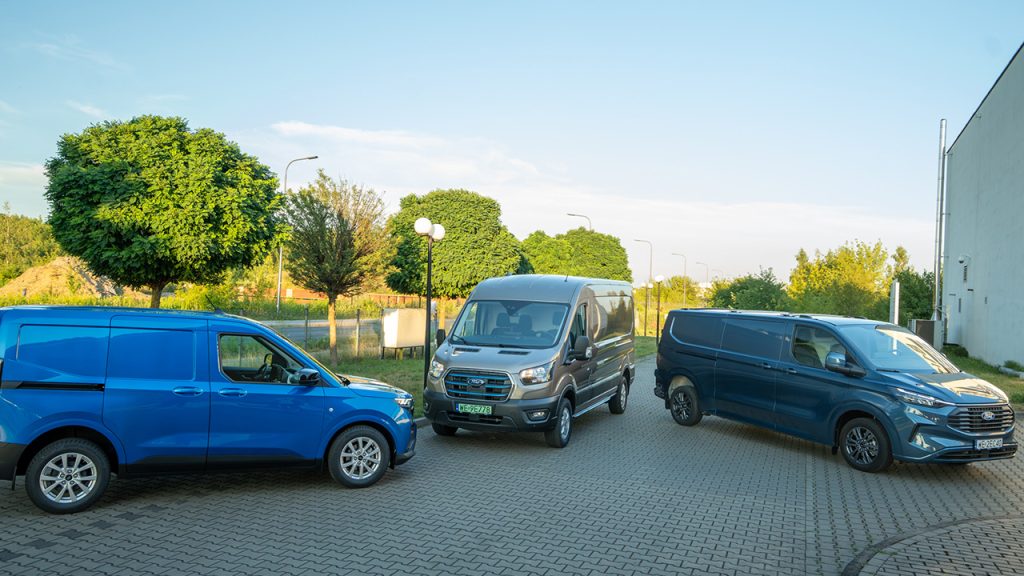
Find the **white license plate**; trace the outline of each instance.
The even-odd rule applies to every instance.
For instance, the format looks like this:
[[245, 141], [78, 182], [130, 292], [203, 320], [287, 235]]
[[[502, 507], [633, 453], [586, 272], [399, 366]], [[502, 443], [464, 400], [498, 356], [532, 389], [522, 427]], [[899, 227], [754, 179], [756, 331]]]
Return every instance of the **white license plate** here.
[[994, 449], [1002, 448], [1003, 444], [1003, 439], [999, 438], [1000, 439], [991, 439], [975, 440], [975, 449], [979, 450], [983, 450]]

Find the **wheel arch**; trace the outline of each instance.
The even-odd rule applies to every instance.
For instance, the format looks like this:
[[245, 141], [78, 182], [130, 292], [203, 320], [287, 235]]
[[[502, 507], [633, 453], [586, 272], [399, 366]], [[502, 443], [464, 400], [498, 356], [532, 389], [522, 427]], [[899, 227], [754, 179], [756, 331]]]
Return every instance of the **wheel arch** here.
[[376, 430], [384, 436], [389, 445], [390, 462], [389, 467], [393, 469], [396, 465], [397, 451], [396, 442], [393, 433], [384, 425], [378, 422], [371, 420], [357, 420], [345, 424], [341, 426], [331, 435], [324, 448], [321, 458], [321, 469], [326, 470], [329, 460], [329, 453], [333, 444], [338, 437], [349, 429], [359, 426], [367, 426]]
[[891, 450], [895, 453], [896, 451], [894, 439], [898, 438], [892, 427], [883, 415], [870, 407], [858, 405], [845, 408], [839, 411], [833, 421], [832, 430], [832, 447], [833, 451], [838, 449], [840, 442], [839, 436], [842, 429], [847, 423], [856, 418], [867, 418], [876, 421], [887, 434]]
[[16, 468], [15, 475], [26, 473], [29, 463], [36, 454], [46, 446], [54, 442], [68, 438], [78, 438], [90, 441], [99, 446], [108, 459], [111, 471], [115, 471], [120, 474], [124, 472], [124, 463], [118, 452], [114, 442], [101, 432], [91, 427], [80, 425], [65, 425], [46, 431], [38, 436], [26, 446], [19, 458]]

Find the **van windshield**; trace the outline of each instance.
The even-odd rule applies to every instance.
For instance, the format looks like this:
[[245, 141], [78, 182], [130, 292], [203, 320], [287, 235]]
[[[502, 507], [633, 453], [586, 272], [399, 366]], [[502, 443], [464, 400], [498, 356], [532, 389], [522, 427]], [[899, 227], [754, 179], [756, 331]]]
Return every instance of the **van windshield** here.
[[892, 326], [863, 324], [838, 327], [840, 332], [848, 339], [867, 361], [881, 371], [948, 373], [958, 373], [959, 369], [923, 340], [908, 330]]
[[475, 300], [469, 302], [451, 332], [451, 342], [457, 344], [521, 348], [549, 348], [555, 344], [567, 314], [568, 306], [564, 304], [507, 300]]

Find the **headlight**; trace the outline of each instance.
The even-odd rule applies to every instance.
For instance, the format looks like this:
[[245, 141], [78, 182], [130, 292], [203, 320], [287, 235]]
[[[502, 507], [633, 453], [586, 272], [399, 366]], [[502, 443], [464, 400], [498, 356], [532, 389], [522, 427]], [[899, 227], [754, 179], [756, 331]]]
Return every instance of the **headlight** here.
[[430, 366], [429, 375], [434, 379], [438, 379], [442, 374], [444, 370], [444, 365], [436, 360], [432, 360]]
[[414, 398], [411, 396], [399, 396], [394, 398], [394, 401], [401, 407], [409, 410], [413, 409], [414, 402]]
[[894, 394], [897, 399], [909, 404], [920, 405], [928, 407], [939, 407], [951, 405], [950, 403], [938, 399], [934, 397], [906, 390], [900, 388], [896, 388]]
[[545, 365], [522, 370], [519, 374], [520, 380], [525, 384], [540, 384], [550, 381], [552, 374], [552, 364], [550, 363]]

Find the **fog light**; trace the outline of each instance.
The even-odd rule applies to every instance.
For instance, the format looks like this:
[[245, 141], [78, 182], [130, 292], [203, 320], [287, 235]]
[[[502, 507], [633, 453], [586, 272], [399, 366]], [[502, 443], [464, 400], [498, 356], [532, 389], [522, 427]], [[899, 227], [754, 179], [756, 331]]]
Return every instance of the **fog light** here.
[[527, 414], [528, 419], [532, 421], [540, 421], [546, 419], [548, 414], [548, 410], [535, 410], [533, 411], [528, 411]]

